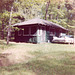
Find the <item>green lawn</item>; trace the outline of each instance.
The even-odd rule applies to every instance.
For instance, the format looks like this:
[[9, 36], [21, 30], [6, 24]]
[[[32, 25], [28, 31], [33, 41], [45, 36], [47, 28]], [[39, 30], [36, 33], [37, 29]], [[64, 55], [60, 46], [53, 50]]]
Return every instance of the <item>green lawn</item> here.
[[[26, 56], [28, 57], [24, 60], [26, 61], [17, 64], [13, 64], [13, 65], [6, 67], [8, 66], [4, 67], [6, 66], [3, 67], [0, 67], [0, 75], [75, 75], [75, 47], [73, 45], [63, 44], [52, 44], [48, 43], [42, 44], [33, 44], [27, 43], [29, 44], [23, 43], [9, 43], [11, 44], [7, 46], [5, 42], [4, 44], [4, 41], [1, 41], [0, 44], [0, 53], [6, 50], [12, 50], [16, 49], [14, 50], [19, 49], [17, 50], [21, 49], [21, 51], [24, 50], [26, 50], [25, 56]], [[26, 54], [27, 52], [27, 55]]]

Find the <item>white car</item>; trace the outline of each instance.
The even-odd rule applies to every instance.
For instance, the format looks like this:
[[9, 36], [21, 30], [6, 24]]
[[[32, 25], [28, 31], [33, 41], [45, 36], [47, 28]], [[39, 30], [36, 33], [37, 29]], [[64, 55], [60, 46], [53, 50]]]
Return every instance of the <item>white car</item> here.
[[74, 43], [74, 38], [72, 38], [66, 35], [66, 36], [57, 37], [53, 37], [53, 38], [52, 42], [63, 43]]

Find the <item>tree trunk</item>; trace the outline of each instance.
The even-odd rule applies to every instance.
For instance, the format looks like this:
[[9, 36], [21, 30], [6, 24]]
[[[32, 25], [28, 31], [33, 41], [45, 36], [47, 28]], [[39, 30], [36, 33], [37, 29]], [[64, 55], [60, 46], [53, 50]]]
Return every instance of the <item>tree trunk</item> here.
[[53, 15], [51, 13], [51, 21], [53, 19]]
[[13, 7], [12, 5], [10, 15], [9, 24], [7, 30], [7, 46], [9, 43], [11, 31], [11, 23], [12, 15]]
[[9, 43], [9, 31], [7, 34], [7, 46]]
[[45, 20], [47, 20], [47, 16], [48, 10], [50, 4], [50, 0], [49, 0], [46, 5], [46, 11], [45, 16]]
[[2, 29], [1, 34], [2, 36], [1, 38], [3, 41], [4, 37], [4, 22], [2, 20]]

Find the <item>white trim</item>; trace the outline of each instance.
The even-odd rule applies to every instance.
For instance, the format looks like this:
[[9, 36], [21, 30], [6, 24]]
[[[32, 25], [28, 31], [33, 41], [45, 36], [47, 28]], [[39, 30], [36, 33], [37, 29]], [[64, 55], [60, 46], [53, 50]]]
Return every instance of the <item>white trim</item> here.
[[41, 31], [40, 33], [41, 29], [40, 27], [37, 27], [37, 36], [40, 36]]
[[[41, 42], [46, 42], [46, 30], [45, 26], [39, 26], [41, 27], [40, 32]], [[43, 29], [44, 29], [44, 30], [43, 31]]]

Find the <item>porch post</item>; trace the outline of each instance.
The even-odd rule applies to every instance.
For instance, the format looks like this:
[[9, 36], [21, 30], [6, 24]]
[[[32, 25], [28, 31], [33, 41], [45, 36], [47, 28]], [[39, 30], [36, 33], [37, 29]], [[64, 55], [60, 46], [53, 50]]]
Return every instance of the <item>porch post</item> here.
[[37, 43], [40, 43], [41, 41], [40, 34], [40, 30], [38, 25], [37, 30]]
[[46, 41], [46, 26], [44, 30], [45, 33], [44, 37], [45, 43]]

